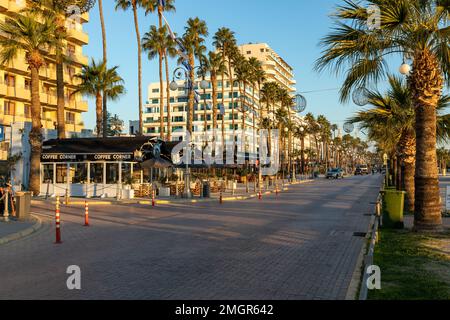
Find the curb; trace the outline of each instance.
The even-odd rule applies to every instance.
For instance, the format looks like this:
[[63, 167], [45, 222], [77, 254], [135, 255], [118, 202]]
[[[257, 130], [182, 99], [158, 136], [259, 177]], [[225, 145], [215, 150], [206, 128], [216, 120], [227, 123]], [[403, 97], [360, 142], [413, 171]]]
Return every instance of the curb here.
[[[125, 205], [130, 204], [151, 205], [153, 201], [149, 200], [138, 200], [110, 201], [95, 200], [93, 201], [89, 201], [89, 206], [104, 205]], [[195, 199], [183, 201], [163, 200], [155, 200], [156, 205], [185, 204], [206, 203], [219, 201], [219, 199]], [[222, 201], [240, 201], [252, 199], [258, 197], [258, 194], [252, 194], [250, 195], [224, 197]], [[85, 200], [81, 201], [70, 201], [69, 205], [85, 205]], [[289, 186], [309, 183], [315, 180], [304, 180], [302, 181], [293, 183]], [[33, 199], [31, 204], [36, 204], [46, 202], [45, 200], [37, 199]], [[268, 191], [263, 193], [263, 195], [275, 194], [275, 191]], [[285, 187], [284, 189], [280, 189], [279, 191], [288, 191], [290, 187]], [[56, 204], [53, 200], [50, 204]]]
[[42, 226], [42, 220], [38, 217], [34, 215], [31, 215], [36, 221], [34, 225], [26, 229], [19, 232], [14, 233], [2, 238], [0, 238], [0, 245], [3, 245], [9, 243], [13, 241], [19, 240], [32, 234], [39, 230]]

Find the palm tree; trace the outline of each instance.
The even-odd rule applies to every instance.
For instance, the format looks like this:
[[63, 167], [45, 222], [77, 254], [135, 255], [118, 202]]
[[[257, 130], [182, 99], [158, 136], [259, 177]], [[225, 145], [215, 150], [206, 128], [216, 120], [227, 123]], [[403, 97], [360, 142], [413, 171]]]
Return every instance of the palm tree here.
[[[191, 70], [189, 72], [189, 79], [193, 88], [195, 79], [195, 57], [200, 56], [201, 51], [203, 51], [203, 44], [205, 40], [203, 37], [208, 37], [208, 29], [205, 21], [201, 20], [197, 17], [195, 18], [191, 18], [187, 21], [187, 25], [185, 28], [185, 32], [181, 40], [187, 52], [188, 58], [188, 62]], [[187, 131], [192, 135], [194, 112], [194, 100], [195, 96], [194, 90], [189, 90], [188, 104]]]
[[218, 111], [217, 102], [217, 91], [218, 87], [217, 80], [219, 75], [227, 75], [227, 69], [226, 65], [223, 61], [221, 53], [209, 52], [208, 55], [207, 60], [205, 64], [210, 75], [210, 79], [212, 87], [212, 99], [213, 121], [213, 141], [215, 141], [216, 135], [216, 131], [218, 127], [217, 120], [217, 109]]
[[[237, 50], [236, 44], [235, 33], [227, 28], [223, 27], [218, 30], [213, 37], [213, 44], [216, 49], [220, 51], [222, 56], [223, 61], [224, 65], [228, 59], [228, 76], [231, 87], [232, 110], [233, 126], [234, 129], [234, 84], [232, 66], [231, 58]], [[221, 76], [222, 82], [222, 105], [225, 109], [225, 85], [226, 87], [225, 78], [225, 72], [222, 72]], [[225, 134], [224, 119], [225, 115], [222, 115], [222, 138], [224, 144], [225, 142]], [[234, 136], [233, 139], [234, 142]]]
[[[101, 25], [102, 41], [103, 61], [107, 68], [107, 47], [106, 32], [105, 21], [103, 11], [103, 5], [102, 0], [98, 0], [99, 14], [100, 21]], [[107, 100], [106, 95], [103, 95], [103, 127], [107, 127]], [[106, 132], [104, 132], [104, 138], [106, 138]]]
[[[392, 157], [397, 157], [399, 161], [399, 166], [404, 165], [404, 183], [407, 196], [408, 211], [414, 212], [415, 206], [414, 196], [415, 194], [414, 182], [415, 168], [416, 141], [414, 129], [415, 127], [415, 111], [411, 99], [411, 94], [406, 82], [401, 78], [393, 76], [389, 76], [389, 90], [384, 94], [377, 91], [368, 91], [369, 104], [374, 108], [358, 112], [356, 116], [348, 120], [353, 123], [359, 123], [361, 128], [367, 131], [369, 138], [378, 142], [381, 149]], [[449, 106], [450, 96], [443, 96], [437, 106], [438, 115], [437, 120], [437, 136], [440, 141], [445, 142], [449, 137], [450, 133], [448, 125], [448, 120], [450, 115], [440, 115], [439, 113]], [[398, 177], [402, 176], [400, 175], [402, 170], [398, 170]], [[402, 188], [401, 183], [397, 187]], [[401, 181], [399, 177], [397, 181]]]
[[[175, 42], [170, 35], [168, 35], [165, 42], [165, 51], [164, 56], [166, 79], [166, 96], [168, 125], [167, 126], [167, 141], [170, 141], [172, 132], [171, 125], [171, 97], [170, 86], [169, 69], [168, 58], [174, 58], [177, 54]], [[175, 0], [165, 0], [164, 2], [159, 0], [144, 0], [142, 5], [146, 10], [146, 14], [155, 12], [156, 9], [158, 12], [158, 16], [159, 28], [163, 28], [163, 12], [176, 12], [175, 4]]]
[[31, 12], [41, 17], [45, 16], [49, 19], [53, 20], [56, 26], [54, 35], [56, 44], [55, 49], [56, 75], [57, 95], [57, 134], [59, 139], [65, 139], [66, 136], [65, 131], [65, 98], [64, 67], [64, 63], [69, 60], [64, 55], [64, 51], [66, 47], [65, 43], [67, 42], [67, 30], [65, 26], [66, 19], [64, 17], [66, 13], [66, 6], [57, 0], [45, 1], [40, 0], [32, 3], [30, 7], [24, 10], [23, 12]]
[[103, 96], [110, 100], [117, 100], [121, 95], [125, 93], [124, 82], [117, 72], [118, 66], [108, 69], [105, 62], [97, 62], [92, 59], [89, 65], [83, 67], [81, 73], [75, 76], [82, 81], [75, 93], [80, 93], [89, 96], [94, 97], [96, 102], [96, 129], [98, 137], [105, 136], [106, 128], [102, 126], [104, 116], [103, 113]]
[[166, 51], [166, 44], [169, 37], [166, 25], [158, 29], [156, 26], [151, 26], [150, 31], [145, 34], [142, 40], [142, 44], [144, 52], [147, 52], [149, 60], [151, 60], [158, 56], [159, 66], [160, 92], [160, 138], [164, 140], [164, 94], [163, 71], [163, 57]]
[[450, 10], [449, 1], [433, 0], [364, 1], [365, 4], [378, 6], [380, 14], [380, 26], [375, 29], [368, 23], [369, 13], [362, 4], [353, 0], [346, 0], [344, 5], [340, 6], [334, 16], [338, 19], [336, 29], [323, 39], [322, 44], [325, 48], [322, 56], [317, 62], [316, 69], [323, 70], [327, 67], [334, 67], [335, 71], [340, 72], [347, 66], [346, 79], [341, 90], [341, 100], [346, 101], [352, 89], [362, 86], [370, 82], [376, 82], [388, 73], [387, 58], [398, 53], [405, 59], [411, 58], [413, 62], [412, 72], [409, 76], [409, 84], [416, 116], [416, 138], [415, 215], [414, 224], [416, 230], [441, 229], [442, 222], [436, 153], [436, 108], [443, 89], [444, 81], [450, 84], [450, 58], [448, 44], [450, 40], [447, 23]]
[[148, 0], [116, 0], [116, 10], [121, 9], [125, 11], [132, 7], [133, 14], [135, 30], [137, 43], [138, 59], [138, 96], [139, 102], [138, 100], [139, 118], [139, 134], [142, 135], [143, 133], [143, 114], [142, 91], [142, 69], [141, 38], [139, 28], [138, 13], [137, 11], [139, 6], [146, 6]]
[[29, 188], [37, 196], [40, 192], [40, 161], [43, 137], [42, 133], [40, 93], [39, 70], [45, 63], [44, 52], [55, 47], [57, 44], [54, 36], [56, 27], [55, 23], [51, 18], [41, 17], [31, 12], [26, 12], [22, 15], [18, 15], [9, 19], [8, 22], [0, 22], [0, 32], [4, 35], [0, 40], [0, 61], [2, 65], [10, 63], [19, 56], [21, 52], [25, 52], [25, 60], [29, 68], [31, 77], [31, 104], [32, 128], [29, 136], [29, 140], [31, 147], [29, 180], [30, 184]]
[[[235, 66], [236, 80], [239, 84], [239, 91], [241, 103], [242, 121], [241, 144], [243, 144], [246, 153], [245, 147], [246, 133], [245, 134], [246, 127], [246, 123], [247, 93], [246, 95], [247, 88], [247, 84], [251, 76], [251, 71], [249, 63], [247, 59], [243, 57]], [[241, 84], [243, 88], [243, 91], [241, 91]]]

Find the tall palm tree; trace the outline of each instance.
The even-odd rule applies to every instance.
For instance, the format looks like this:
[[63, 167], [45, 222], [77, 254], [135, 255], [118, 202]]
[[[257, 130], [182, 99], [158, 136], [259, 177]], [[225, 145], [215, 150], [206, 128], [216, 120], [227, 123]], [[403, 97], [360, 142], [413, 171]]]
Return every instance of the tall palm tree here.
[[[208, 29], [205, 21], [201, 20], [197, 17], [195, 18], [190, 18], [187, 22], [187, 24], [185, 28], [185, 32], [181, 40], [187, 52], [190, 67], [189, 76], [190, 82], [194, 87], [195, 77], [195, 57], [201, 55], [200, 53], [203, 49], [204, 37], [208, 37]], [[195, 96], [194, 90], [189, 90], [188, 104], [187, 131], [192, 135], [194, 112], [194, 102]]]
[[[168, 121], [167, 132], [167, 140], [170, 141], [172, 132], [171, 125], [171, 97], [170, 86], [169, 69], [168, 58], [174, 58], [177, 54], [175, 42], [169, 34], [165, 42], [165, 49], [164, 58], [166, 78], [166, 92], [167, 114]], [[175, 12], [176, 8], [174, 4], [176, 0], [167, 0], [163, 1], [157, 0], [143, 0], [142, 6], [146, 9], [146, 14], [155, 12], [156, 10], [158, 13], [158, 18], [159, 28], [163, 28], [163, 12]]]
[[381, 79], [388, 71], [389, 66], [386, 62], [387, 58], [396, 54], [413, 60], [412, 72], [409, 76], [409, 84], [412, 96], [412, 102], [416, 110], [416, 138], [415, 215], [414, 224], [416, 230], [441, 229], [442, 222], [436, 153], [436, 107], [443, 90], [444, 80], [450, 85], [450, 58], [449, 51], [450, 35], [447, 24], [450, 10], [450, 2], [440, 0], [408, 0], [388, 1], [368, 0], [363, 3], [378, 6], [380, 14], [380, 26], [374, 29], [368, 22], [370, 17], [368, 12], [362, 3], [351, 0], [346, 0], [344, 5], [338, 7], [335, 17], [338, 21], [335, 29], [321, 41], [325, 48], [322, 56], [318, 61], [316, 66], [320, 71], [330, 66], [340, 73], [344, 67], [349, 67], [341, 92], [341, 100], [347, 100], [352, 89]]
[[[99, 13], [100, 23], [101, 25], [102, 43], [103, 61], [107, 68], [107, 46], [106, 31], [104, 15], [103, 10], [103, 5], [102, 0], [98, 0]], [[107, 128], [107, 100], [106, 95], [103, 95], [103, 127]], [[106, 130], [104, 133], [104, 138], [106, 138]]]
[[32, 128], [29, 136], [29, 140], [31, 147], [29, 181], [29, 189], [37, 196], [40, 192], [40, 161], [43, 137], [42, 133], [40, 93], [39, 70], [45, 63], [44, 51], [54, 48], [57, 44], [54, 36], [56, 27], [54, 22], [51, 18], [41, 17], [31, 12], [27, 12], [22, 15], [18, 15], [10, 18], [7, 22], [0, 22], [0, 32], [4, 35], [0, 40], [0, 63], [3, 65], [11, 62], [18, 57], [21, 52], [25, 52], [25, 60], [29, 68], [31, 77], [31, 104]]
[[56, 26], [54, 35], [56, 44], [55, 49], [57, 97], [57, 135], [59, 139], [65, 139], [66, 136], [65, 131], [65, 94], [64, 71], [64, 64], [69, 60], [64, 56], [64, 51], [66, 47], [67, 37], [67, 30], [65, 24], [66, 20], [65, 17], [67, 8], [65, 4], [57, 0], [46, 1], [40, 0], [31, 3], [30, 7], [29, 7], [22, 12], [31, 12], [41, 17], [45, 16], [49, 19], [53, 20]]
[[165, 54], [166, 50], [166, 44], [169, 38], [167, 27], [165, 26], [158, 28], [155, 26], [151, 26], [149, 31], [144, 36], [142, 40], [142, 44], [144, 52], [147, 52], [149, 60], [151, 60], [158, 56], [159, 68], [160, 90], [160, 138], [164, 139], [165, 135], [164, 124], [164, 89], [163, 66], [163, 58]]
[[210, 79], [212, 87], [212, 99], [213, 121], [213, 141], [215, 141], [216, 135], [216, 131], [218, 127], [217, 120], [217, 116], [218, 106], [217, 102], [218, 76], [227, 74], [227, 66], [223, 61], [221, 53], [209, 52], [208, 54], [207, 61], [205, 64], [210, 75]]
[[[360, 124], [361, 129], [367, 131], [369, 137], [377, 142], [383, 151], [393, 156], [397, 156], [400, 164], [404, 164], [404, 181], [407, 198], [408, 211], [414, 212], [415, 206], [414, 196], [415, 192], [414, 184], [416, 144], [415, 131], [415, 111], [411, 99], [411, 93], [405, 81], [399, 77], [389, 76], [389, 82], [390, 86], [386, 94], [381, 93], [377, 91], [368, 91], [369, 104], [373, 106], [371, 109], [358, 112], [353, 118], [349, 119], [350, 122]], [[450, 115], [440, 115], [443, 110], [447, 108], [450, 100], [450, 96], [444, 95], [440, 100], [437, 107], [437, 136], [439, 141], [444, 142], [448, 140], [450, 133], [448, 120]]]
[[142, 51], [141, 42], [141, 37], [139, 28], [138, 13], [138, 7], [145, 6], [148, 0], [116, 0], [116, 10], [121, 9], [125, 11], [131, 8], [133, 12], [135, 30], [137, 43], [138, 61], [138, 94], [139, 126], [139, 134], [142, 135], [143, 133], [143, 113], [142, 90], [142, 58], [141, 49]]
[[[237, 50], [237, 42], [235, 37], [235, 33], [228, 28], [222, 27], [217, 31], [213, 37], [213, 44], [217, 50], [221, 52], [223, 63], [227, 63], [225, 62], [228, 61], [228, 77], [231, 87], [231, 97], [232, 101], [231, 103], [232, 107], [233, 129], [234, 127], [234, 84], [231, 58]], [[225, 77], [225, 72], [222, 72], [221, 76], [222, 84], [222, 105], [224, 109], [226, 108], [225, 103], [225, 88], [226, 84]], [[225, 142], [225, 130], [224, 119], [225, 115], [222, 115], [222, 138], [224, 144]]]
[[[241, 144], [243, 144], [245, 151], [246, 129], [246, 122], [247, 100], [247, 84], [251, 77], [251, 72], [250, 65], [247, 59], [243, 57], [235, 67], [236, 79], [235, 79], [239, 84], [239, 91], [241, 103], [241, 107], [240, 107], [242, 114], [241, 140]], [[241, 85], [243, 89], [241, 92]]]
[[81, 73], [75, 76], [80, 79], [81, 83], [75, 93], [80, 93], [89, 96], [94, 97], [96, 102], [96, 129], [98, 137], [105, 136], [105, 132], [107, 132], [107, 127], [103, 127], [103, 97], [110, 100], [116, 100], [125, 93], [124, 82], [117, 72], [118, 66], [108, 69], [105, 62], [97, 62], [92, 59], [88, 66], [83, 66]]

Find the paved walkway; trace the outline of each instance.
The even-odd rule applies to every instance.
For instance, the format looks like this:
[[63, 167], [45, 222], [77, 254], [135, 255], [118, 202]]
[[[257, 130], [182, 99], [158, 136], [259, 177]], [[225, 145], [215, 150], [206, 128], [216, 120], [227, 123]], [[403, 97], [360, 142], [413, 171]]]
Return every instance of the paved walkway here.
[[[33, 211], [49, 218], [41, 230], [27, 238], [0, 247], [1, 274], [0, 283], [0, 299], [344, 299], [361, 249], [365, 240], [354, 236], [353, 232], [367, 232], [370, 217], [364, 215], [372, 212], [382, 179], [378, 176], [348, 178], [341, 181], [318, 180], [310, 184], [294, 186], [279, 196], [266, 196], [261, 202], [256, 199], [239, 202], [226, 202], [221, 206], [215, 203], [181, 204], [159, 206], [155, 208], [139, 205], [115, 206], [97, 206], [91, 209], [91, 228], [83, 227], [83, 206], [61, 207], [63, 245], [54, 245], [53, 207], [44, 203], [34, 207]], [[69, 291], [66, 286], [66, 268], [71, 265], [78, 265], [82, 269], [82, 291]]]
[[33, 221], [24, 221], [26, 222], [19, 221], [15, 221], [11, 220], [10, 222], [2, 222], [3, 218], [1, 216], [0, 219], [0, 239], [8, 236], [15, 233], [23, 231], [33, 226], [36, 223]]

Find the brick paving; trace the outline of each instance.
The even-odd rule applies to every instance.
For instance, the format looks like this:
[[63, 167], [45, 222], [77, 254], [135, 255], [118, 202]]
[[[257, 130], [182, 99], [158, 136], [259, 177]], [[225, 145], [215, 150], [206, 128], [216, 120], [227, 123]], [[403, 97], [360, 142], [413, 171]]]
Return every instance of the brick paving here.
[[[370, 218], [366, 214], [372, 212], [382, 179], [378, 176], [348, 178], [341, 181], [318, 180], [310, 184], [293, 186], [283, 194], [265, 197], [261, 202], [256, 199], [239, 202], [226, 202], [221, 206], [216, 203], [180, 204], [159, 206], [155, 208], [139, 205], [91, 207], [90, 228], [83, 227], [83, 208], [79, 206], [61, 207], [63, 244], [55, 245], [52, 207], [44, 203], [34, 206], [32, 211], [43, 214], [45, 225], [41, 230], [27, 238], [0, 247], [1, 274], [0, 279], [0, 299], [243, 299], [344, 299], [364, 240], [353, 236], [353, 232], [367, 231]], [[66, 286], [66, 267], [77, 264], [81, 268], [82, 291], [69, 291]]]
[[4, 237], [6, 237], [12, 234], [26, 230], [28, 228], [33, 226], [35, 222], [33, 221], [16, 221], [12, 218], [11, 217], [9, 222], [5, 222], [4, 223], [2, 214], [0, 214], [0, 239]]

